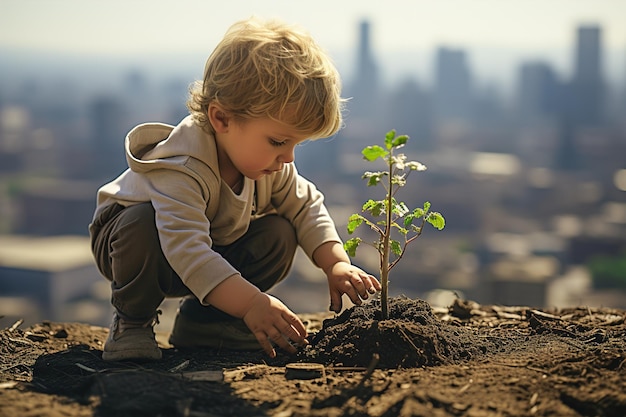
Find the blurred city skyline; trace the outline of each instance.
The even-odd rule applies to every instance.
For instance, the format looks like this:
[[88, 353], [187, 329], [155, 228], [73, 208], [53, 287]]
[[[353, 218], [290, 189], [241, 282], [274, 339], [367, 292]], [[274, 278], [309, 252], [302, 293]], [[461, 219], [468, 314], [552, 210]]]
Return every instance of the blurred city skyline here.
[[[393, 128], [412, 137], [405, 152], [429, 166], [427, 173], [413, 178], [403, 197], [409, 207], [421, 205], [426, 197], [446, 218], [445, 233], [428, 236], [395, 272], [396, 289], [410, 296], [427, 297], [440, 289], [457, 291], [479, 302], [530, 305], [622, 305], [626, 299], [612, 288], [626, 283], [601, 274], [594, 261], [623, 277], [617, 266], [626, 252], [626, 26], [620, 23], [622, 5], [612, 1], [473, 1], [399, 2], [389, 9], [368, 1], [337, 12], [324, 0], [311, 10], [281, 1], [227, 3], [216, 16], [196, 24], [188, 16], [201, 16], [205, 3], [182, 1], [170, 7], [171, 17], [162, 16], [164, 2], [47, 2], [7, 0], [1, 5], [10, 12], [0, 15], [0, 236], [0, 306], [25, 305], [38, 294], [31, 311], [48, 319], [80, 318], [90, 322], [109, 321], [108, 288], [98, 289], [102, 282], [88, 252], [87, 226], [93, 213], [97, 187], [126, 169], [122, 139], [132, 126], [149, 120], [175, 124], [188, 114], [185, 103], [189, 83], [202, 77], [205, 60], [230, 24], [251, 14], [279, 17], [307, 28], [334, 57], [344, 82], [344, 97], [349, 97], [344, 128], [333, 139], [310, 142], [296, 150], [298, 170], [324, 192], [329, 209], [345, 238], [345, 219], [374, 192], [364, 186], [361, 175], [366, 168], [359, 151]], [[316, 311], [328, 305], [324, 288], [315, 299], [309, 293], [325, 283], [310, 263], [297, 261], [291, 281], [277, 289], [280, 295], [304, 311]], [[524, 26], [529, 41], [549, 27], [542, 46], [506, 36]], [[63, 245], [63, 270], [46, 263], [48, 248]], [[74, 266], [77, 252], [62, 236], [81, 237], [85, 256]], [[410, 46], [406, 33], [414, 30], [432, 43]], [[375, 271], [375, 258], [363, 250], [356, 261]], [[318, 20], [324, 5], [335, 14], [321, 24]], [[463, 38], [474, 30], [493, 43], [480, 45], [478, 36]], [[179, 49], [166, 40], [175, 32], [188, 38], [177, 38]], [[13, 256], [14, 246], [24, 252], [22, 257]], [[467, 19], [471, 26], [450, 27]], [[537, 17], [531, 25], [529, 10]], [[84, 286], [73, 285], [78, 276]]]
[[343, 2], [340, 9], [335, 2], [323, 0], [312, 7], [303, 7], [302, 3], [279, 1], [243, 1], [222, 3], [216, 13], [212, 3], [187, 0], [176, 2], [119, 1], [99, 2], [60, 0], [51, 2], [32, 0], [5, 0], [3, 4], [4, 13], [0, 14], [0, 52], [8, 58], [0, 67], [5, 77], [30, 71], [57, 74], [98, 69], [112, 71], [132, 67], [157, 77], [178, 74], [197, 78], [207, 57], [230, 25], [236, 21], [254, 15], [266, 18], [279, 18], [307, 29], [333, 57], [344, 79], [350, 79], [356, 72], [354, 50], [359, 35], [354, 29], [361, 20], [370, 21], [372, 28], [372, 48], [381, 66], [382, 79], [390, 85], [411, 77], [425, 84], [431, 84], [436, 49], [442, 46], [466, 50], [476, 79], [506, 92], [511, 90], [515, 71], [522, 61], [539, 60], [549, 62], [563, 78], [571, 75], [573, 59], [572, 47], [576, 26], [592, 24], [603, 28], [603, 68], [607, 81], [622, 86], [626, 81], [626, 27], [621, 20], [626, 14], [626, 2], [610, 0], [582, 1], [572, 0], [524, 1], [475, 0], [462, 2], [448, 1], [397, 1], [387, 6], [375, 1]]

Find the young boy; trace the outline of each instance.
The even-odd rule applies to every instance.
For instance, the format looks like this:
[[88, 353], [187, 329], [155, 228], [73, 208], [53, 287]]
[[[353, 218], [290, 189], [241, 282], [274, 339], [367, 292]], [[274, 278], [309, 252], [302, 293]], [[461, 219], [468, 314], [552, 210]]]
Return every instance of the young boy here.
[[236, 349], [263, 349], [273, 358], [277, 346], [292, 354], [297, 349], [291, 344], [306, 345], [306, 330], [301, 320], [280, 301], [264, 292], [288, 275], [298, 244], [328, 278], [332, 311], [340, 312], [344, 293], [357, 305], [381, 288], [377, 279], [351, 264], [323, 201], [323, 196], [310, 182], [298, 175], [294, 162], [294, 148], [305, 140], [332, 136], [342, 126], [339, 76], [328, 57], [308, 35], [280, 23], [252, 19], [234, 24], [207, 60], [203, 81], [192, 87], [188, 105], [191, 114], [175, 127], [156, 123], [138, 125], [126, 136], [125, 147], [129, 169], [98, 190], [97, 206], [90, 228], [93, 253], [100, 271], [110, 282], [115, 313], [103, 351], [104, 360], [144, 359], [155, 360], [162, 357], [153, 332], [159, 306], [166, 297], [183, 297], [169, 342], [177, 347], [206, 346]]

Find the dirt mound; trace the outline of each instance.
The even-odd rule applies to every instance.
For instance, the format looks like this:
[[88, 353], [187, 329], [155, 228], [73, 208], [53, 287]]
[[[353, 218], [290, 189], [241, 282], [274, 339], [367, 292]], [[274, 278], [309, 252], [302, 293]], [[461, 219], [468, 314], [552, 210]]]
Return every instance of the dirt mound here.
[[311, 341], [311, 345], [302, 352], [302, 359], [321, 362], [327, 365], [344, 366], [369, 366], [374, 360], [379, 368], [407, 368], [457, 363], [484, 355], [488, 351], [489, 341], [478, 339], [472, 329], [449, 325], [435, 316], [429, 304], [424, 301], [405, 298], [393, 298], [389, 304], [389, 319], [381, 320], [380, 300], [376, 300], [370, 303], [351, 308], [335, 318], [325, 320], [322, 328]]

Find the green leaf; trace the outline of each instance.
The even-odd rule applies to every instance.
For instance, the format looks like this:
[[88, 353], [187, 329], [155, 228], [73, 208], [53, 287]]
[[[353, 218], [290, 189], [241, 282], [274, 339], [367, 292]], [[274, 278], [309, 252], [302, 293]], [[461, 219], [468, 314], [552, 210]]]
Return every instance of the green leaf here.
[[423, 217], [425, 213], [424, 209], [420, 208], [415, 208], [417, 209], [414, 209], [412, 214], [414, 218], [416, 218], [418, 219]]
[[428, 202], [425, 202], [423, 206], [424, 212], [428, 212], [431, 206], [431, 203], [427, 201]]
[[378, 184], [381, 180], [381, 178], [389, 174], [386, 172], [372, 172], [368, 171], [363, 174], [362, 178], [368, 180], [367, 186], [374, 186]]
[[385, 135], [385, 137], [384, 142], [387, 150], [389, 150], [391, 149], [393, 145], [393, 141], [395, 137], [396, 133], [395, 129], [390, 131]]
[[377, 201], [370, 199], [364, 203], [362, 207], [362, 210], [363, 212], [371, 210], [373, 206], [374, 207], [376, 205]]
[[358, 238], [352, 238], [346, 241], [343, 246], [345, 251], [347, 252], [349, 256], [353, 257], [356, 256], [356, 250], [361, 242], [361, 239], [357, 237]]
[[349, 234], [352, 234], [362, 223], [364, 219], [362, 215], [356, 214], [352, 214], [349, 218], [347, 226], [347, 230]]
[[428, 216], [427, 221], [432, 225], [439, 230], [442, 230], [445, 226], [445, 220], [443, 216], [438, 212], [430, 212]]
[[399, 242], [395, 240], [391, 240], [390, 243], [390, 248], [393, 253], [398, 256], [401, 255], [402, 252], [402, 248]]
[[362, 210], [363, 212], [368, 211], [374, 216], [380, 216], [384, 209], [384, 202], [382, 201], [375, 201], [370, 199], [370, 200], [363, 205]]
[[410, 136], [404, 135], [399, 135], [401, 136], [397, 136], [392, 142], [392, 146], [395, 148], [402, 146], [408, 141], [409, 137]]
[[362, 150], [362, 154], [366, 160], [370, 161], [371, 162], [375, 160], [380, 157], [384, 157], [388, 155], [388, 151], [377, 145], [372, 145], [374, 146], [368, 146]]
[[415, 217], [413, 213], [408, 213], [404, 218], [404, 225], [405, 227], [409, 227], [412, 223]]

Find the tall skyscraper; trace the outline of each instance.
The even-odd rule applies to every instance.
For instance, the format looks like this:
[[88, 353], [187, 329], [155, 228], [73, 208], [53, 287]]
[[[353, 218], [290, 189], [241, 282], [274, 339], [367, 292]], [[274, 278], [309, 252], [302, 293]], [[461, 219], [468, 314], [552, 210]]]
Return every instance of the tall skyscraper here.
[[597, 26], [582, 26], [577, 29], [577, 37], [575, 61], [575, 77], [576, 81], [594, 81], [601, 80], [602, 76], [601, 59], [602, 55], [601, 46], [601, 29]]
[[517, 91], [517, 100], [518, 116], [525, 122], [530, 122], [530, 123], [560, 116], [563, 104], [561, 86], [552, 68], [546, 62], [526, 62], [520, 67], [518, 75]]
[[377, 107], [380, 103], [379, 71], [373, 55], [371, 42], [370, 25], [370, 21], [362, 21], [360, 24], [359, 41], [354, 78], [348, 90], [348, 95], [352, 98], [348, 105], [350, 112], [350, 117], [369, 119], [374, 116]]
[[593, 25], [586, 25], [577, 27], [574, 58], [574, 74], [564, 93], [565, 110], [560, 124], [561, 132], [558, 145], [555, 154], [555, 169], [574, 170], [579, 169], [582, 160], [580, 151], [576, 144], [576, 137], [580, 128], [592, 127], [601, 125], [605, 118], [606, 105], [602, 67], [602, 56], [601, 27]]
[[604, 116], [605, 106], [604, 80], [602, 70], [602, 29], [598, 26], [590, 25], [588, 26], [580, 26], [577, 30], [574, 64], [574, 76], [572, 82], [572, 103], [571, 122], [580, 126], [592, 126], [601, 123]]
[[465, 120], [470, 116], [469, 112], [471, 103], [471, 77], [469, 68], [464, 50], [441, 47], [437, 51], [435, 67], [435, 80], [434, 97], [435, 113], [440, 122], [449, 119]]

